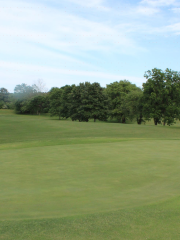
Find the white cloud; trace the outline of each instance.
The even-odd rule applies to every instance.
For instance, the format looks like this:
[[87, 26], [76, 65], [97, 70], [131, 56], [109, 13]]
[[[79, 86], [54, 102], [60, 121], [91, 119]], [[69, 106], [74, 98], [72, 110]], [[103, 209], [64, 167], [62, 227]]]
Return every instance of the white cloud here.
[[157, 8], [142, 6], [138, 6], [136, 10], [138, 14], [146, 15], [151, 16], [149, 15], [153, 15], [159, 12], [159, 9]]
[[180, 7], [175, 7], [177, 8], [173, 8], [171, 9], [174, 13], [179, 14], [180, 14]]
[[150, 15], [157, 14], [155, 13], [160, 13], [160, 11], [162, 11], [164, 7], [173, 7], [177, 6], [176, 7], [180, 5], [180, 3], [179, 3], [175, 0], [142, 0], [137, 8], [138, 13], [149, 16]]
[[70, 2], [78, 5], [83, 7], [90, 8], [96, 8], [98, 11], [98, 9], [101, 10], [106, 10], [106, 11], [110, 9], [106, 7], [105, 7], [103, 3], [105, 2], [102, 0], [92, 0], [88, 1], [80, 0], [67, 0]]
[[166, 32], [171, 32], [177, 35], [180, 35], [180, 21], [179, 23], [171, 24], [172, 25], [167, 25], [163, 30]]
[[177, 3], [176, 0], [142, 0], [141, 3], [141, 4], [145, 4], [149, 5], [153, 7], [157, 7], [166, 6], [175, 5]]
[[[52, 8], [44, 8], [43, 5], [35, 4], [37, 5], [32, 5], [32, 9], [27, 7], [23, 10], [15, 8], [7, 9], [0, 14], [0, 21], [4, 22], [3, 27], [0, 27], [0, 31], [2, 35], [11, 35], [11, 39], [14, 37], [20, 36], [20, 41], [38, 42], [44, 45], [44, 47], [52, 47], [58, 50], [62, 50], [70, 53], [74, 52], [79, 54], [85, 51], [89, 51], [93, 50], [98, 51], [124, 51], [125, 47], [130, 52], [136, 50], [134, 49], [140, 50], [133, 40], [127, 36], [124, 32], [120, 32], [116, 29], [116, 25], [109, 23], [94, 21], [86, 19], [82, 17], [66, 13], [64, 11]], [[25, 4], [19, 1], [19, 6], [24, 5]], [[9, 1], [9, 6], [11, 5], [11, 1]], [[98, 1], [99, 5], [102, 1]], [[79, 1], [81, 4], [83, 1]], [[38, 10], [42, 8], [42, 11]]]

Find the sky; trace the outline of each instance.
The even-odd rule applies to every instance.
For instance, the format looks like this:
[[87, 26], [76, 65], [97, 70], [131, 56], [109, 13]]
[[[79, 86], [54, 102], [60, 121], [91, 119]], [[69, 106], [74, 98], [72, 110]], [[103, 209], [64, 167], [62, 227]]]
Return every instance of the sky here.
[[13, 92], [16, 85], [23, 83], [30, 85], [35, 84], [40, 78], [46, 85], [46, 89], [49, 90], [53, 87], [60, 87], [65, 85], [78, 84], [81, 82], [99, 82], [102, 87], [113, 82], [126, 79], [142, 88], [142, 83], [147, 81], [144, 77], [145, 72], [154, 68], [159, 68], [163, 70], [169, 68], [176, 71], [180, 71], [180, 0], [95, 0], [27, 0], [20, 1], [12, 0], [4, 0], [0, 2], [0, 87], [6, 87], [9, 92]]

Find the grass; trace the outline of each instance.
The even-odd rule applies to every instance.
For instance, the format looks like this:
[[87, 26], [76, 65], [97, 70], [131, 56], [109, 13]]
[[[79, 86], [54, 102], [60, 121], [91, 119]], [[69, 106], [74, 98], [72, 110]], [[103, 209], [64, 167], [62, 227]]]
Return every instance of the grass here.
[[52, 119], [48, 116], [41, 116], [15, 115], [11, 110], [0, 110], [0, 225], [0, 239], [13, 240], [86, 239], [112, 239], [135, 240], [180, 239], [180, 223], [179, 219], [180, 213], [180, 158], [180, 127], [179, 123], [173, 126], [155, 126], [150, 123], [143, 125], [94, 122], [83, 123]]

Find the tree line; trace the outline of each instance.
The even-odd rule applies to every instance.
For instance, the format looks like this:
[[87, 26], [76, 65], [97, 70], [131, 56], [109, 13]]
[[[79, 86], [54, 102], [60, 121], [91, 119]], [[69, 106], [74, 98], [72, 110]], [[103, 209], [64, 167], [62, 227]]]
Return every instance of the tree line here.
[[96, 83], [85, 82], [78, 85], [67, 85], [60, 88], [54, 86], [49, 92], [42, 92], [40, 87], [38, 85], [34, 84], [30, 86], [26, 84], [16, 85], [13, 93], [8, 93], [7, 89], [3, 88], [0, 89], [0, 108], [10, 108], [15, 109], [16, 113], [25, 114], [33, 114], [50, 113], [50, 116], [58, 116], [59, 119], [65, 118], [66, 119], [70, 118], [74, 121], [84, 121], [88, 122], [91, 119], [103, 121], [107, 121], [109, 118], [114, 119], [121, 123], [126, 123], [128, 119], [131, 121], [136, 120], [138, 125], [153, 118], [155, 124], [172, 125], [178, 119], [180, 119], [180, 73], [167, 68], [164, 72], [160, 69], [155, 68], [145, 73], [146, 82], [142, 84], [142, 89], [133, 84], [127, 80], [120, 80], [107, 85], [105, 88], [101, 87], [99, 83], [95, 82]]

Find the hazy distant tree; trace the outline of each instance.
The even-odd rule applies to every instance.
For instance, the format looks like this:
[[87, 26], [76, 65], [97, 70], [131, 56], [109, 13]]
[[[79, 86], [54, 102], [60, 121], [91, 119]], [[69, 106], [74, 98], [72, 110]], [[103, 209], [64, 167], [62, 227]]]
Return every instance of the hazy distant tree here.
[[0, 101], [3, 101], [4, 103], [8, 102], [9, 94], [8, 90], [5, 88], [0, 88]]
[[3, 107], [5, 103], [1, 100], [0, 101], [0, 109], [3, 108]]
[[38, 92], [36, 88], [36, 86], [32, 85], [34, 86], [30, 86], [24, 83], [21, 84], [17, 85], [16, 85], [14, 89], [14, 94], [17, 99], [25, 99], [30, 98], [36, 95]]
[[35, 88], [37, 92], [47, 92], [47, 90], [45, 82], [44, 83], [43, 79], [39, 79], [36, 81], [35, 82], [32, 86], [34, 87], [34, 90]]

